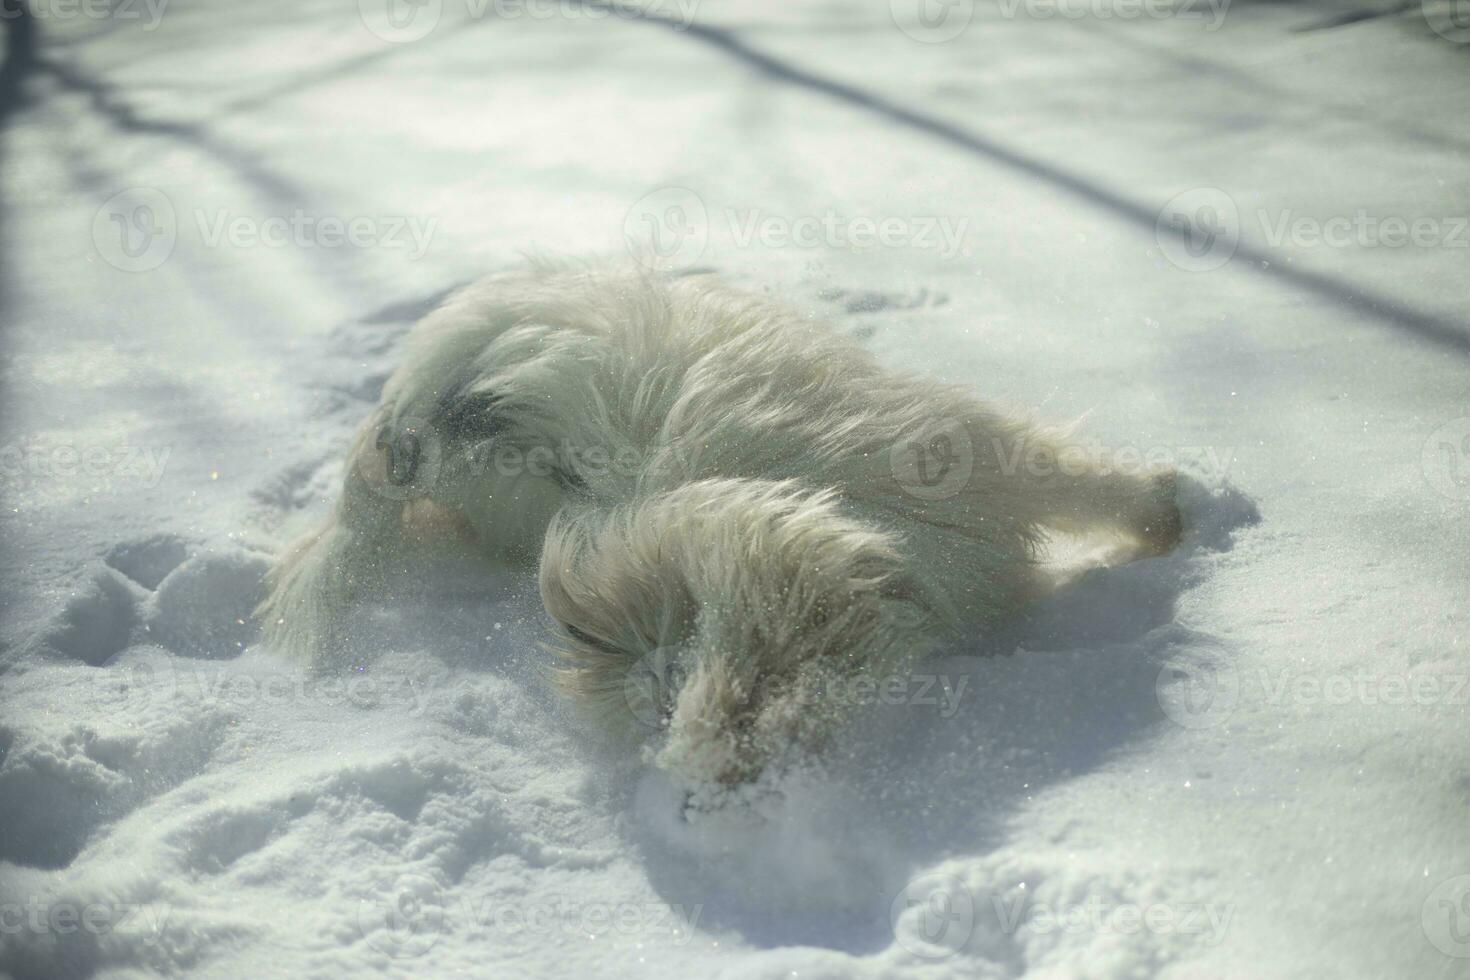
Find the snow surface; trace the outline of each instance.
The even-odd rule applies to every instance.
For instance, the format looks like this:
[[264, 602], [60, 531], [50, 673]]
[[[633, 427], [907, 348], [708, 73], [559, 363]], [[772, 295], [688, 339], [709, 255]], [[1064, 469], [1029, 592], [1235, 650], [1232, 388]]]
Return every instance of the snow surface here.
[[[1466, 596], [1470, 591], [1469, 252], [1451, 226], [1470, 211], [1466, 25], [1443, 0], [1204, 4], [1125, 18], [1126, 0], [1048, 4], [778, 3], [662, 3], [640, 21], [574, 5], [428, 3], [440, 18], [422, 39], [394, 42], [374, 2], [234, 3], [125, 4], [107, 18], [36, 0], [35, 40], [6, 20], [0, 221], [4, 479], [0, 747], [0, 973], [18, 977], [345, 975], [855, 977], [1461, 977], [1470, 975], [1470, 740]], [[1173, 557], [1090, 572], [1023, 623], [923, 666], [959, 696], [873, 706], [830, 757], [726, 810], [686, 821], [666, 785], [568, 723], [541, 679], [543, 617], [532, 587], [448, 558], [363, 615], [380, 639], [346, 676], [315, 676], [255, 645], [249, 617], [269, 555], [327, 505], [350, 429], [368, 412], [408, 325], [451, 287], [515, 261], [520, 250], [605, 253], [669, 214], [695, 222], [675, 261], [709, 267], [835, 322], [891, 364], [962, 382], [1107, 443], [1165, 452], [1188, 465], [1188, 541]], [[959, 247], [806, 245], [743, 234], [752, 211], [788, 224], [805, 217], [966, 220]], [[315, 218], [414, 219], [429, 238], [334, 248], [211, 240], [222, 216], [255, 224], [298, 211]], [[1359, 213], [1429, 219], [1443, 240], [1399, 247], [1273, 241], [1273, 221]], [[1240, 210], [1239, 247], [1222, 267], [1155, 219], [1181, 193], [1185, 215], [1226, 200]], [[160, 251], [122, 252], [113, 215], [156, 219]]]

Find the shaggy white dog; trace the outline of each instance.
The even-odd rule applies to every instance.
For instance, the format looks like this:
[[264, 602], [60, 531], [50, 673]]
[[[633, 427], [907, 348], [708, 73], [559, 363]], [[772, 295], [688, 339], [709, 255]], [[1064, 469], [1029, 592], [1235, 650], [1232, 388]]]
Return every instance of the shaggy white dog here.
[[1050, 531], [1114, 533], [1136, 557], [1169, 551], [1181, 532], [1172, 473], [1125, 473], [1081, 461], [1060, 436], [999, 413], [967, 390], [885, 370], [841, 334], [704, 276], [667, 279], [637, 272], [540, 264], [467, 287], [413, 329], [404, 361], [351, 450], [343, 494], [328, 524], [293, 547], [278, 564], [263, 611], [269, 640], [320, 660], [342, 647], [344, 617], [412, 543], [451, 531], [499, 559], [539, 567], [544, 606], [560, 627], [558, 684], [612, 732], [658, 727], [656, 764], [691, 782], [731, 786], [753, 778], [774, 759], [818, 747], [844, 718], [843, 698], [822, 695], [853, 679], [904, 676], [930, 645], [963, 628], [981, 629], [1014, 612], [1043, 587], [1036, 550]]

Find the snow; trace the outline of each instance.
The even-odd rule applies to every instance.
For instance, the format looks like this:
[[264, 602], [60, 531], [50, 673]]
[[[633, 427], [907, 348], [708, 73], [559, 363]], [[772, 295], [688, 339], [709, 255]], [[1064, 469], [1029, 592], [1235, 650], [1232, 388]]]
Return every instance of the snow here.
[[[1, 71], [30, 95], [0, 107], [0, 320], [4, 323], [0, 719], [0, 973], [18, 977], [193, 975], [1008, 977], [1465, 976], [1470, 969], [1470, 730], [1467, 242], [1464, 28], [1446, 3], [954, 3], [936, 28], [916, 4], [660, 3], [641, 21], [570, 3], [428, 4], [440, 17], [420, 39], [384, 41], [381, 3], [123, 4], [112, 17], [38, 0], [33, 58], [13, 41]], [[531, 251], [607, 253], [652, 230], [675, 264], [708, 267], [838, 324], [891, 364], [970, 384], [999, 402], [1079, 424], [1084, 439], [1163, 453], [1194, 474], [1183, 501], [1191, 530], [1175, 556], [1089, 572], [1021, 624], [925, 663], [907, 697], [877, 702], [819, 766], [751, 789], [739, 804], [686, 821], [669, 786], [578, 728], [543, 685], [535, 588], [447, 557], [361, 615], [368, 638], [349, 672], [315, 675], [257, 645], [249, 617], [269, 556], [327, 505], [348, 435], [375, 399], [405, 329], [449, 289]], [[1227, 222], [1229, 234], [1184, 248], [1178, 217]], [[1384, 245], [1389, 219], [1428, 221], [1419, 244]], [[162, 232], [124, 250], [114, 215]], [[898, 220], [886, 242], [863, 246], [862, 218]]]

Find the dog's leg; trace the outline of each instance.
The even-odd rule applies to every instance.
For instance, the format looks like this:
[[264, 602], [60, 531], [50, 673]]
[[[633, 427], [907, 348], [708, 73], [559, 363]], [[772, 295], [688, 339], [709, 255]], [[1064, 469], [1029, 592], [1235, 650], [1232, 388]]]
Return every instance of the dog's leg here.
[[326, 523], [291, 546], [270, 574], [270, 594], [258, 611], [268, 643], [308, 660], [328, 659], [343, 653], [343, 619], [352, 601], [379, 579], [386, 564], [405, 544], [404, 528], [406, 499], [394, 490], [392, 449], [381, 444], [382, 421], [389, 415], [385, 405], [369, 420], [357, 434], [347, 460], [342, 493]]
[[386, 576], [420, 561], [430, 561], [447, 546], [516, 568], [533, 564], [539, 556], [541, 538], [563, 496], [554, 478], [501, 467], [467, 452], [469, 445], [446, 435], [435, 421], [407, 424], [394, 418], [404, 414], [385, 402], [358, 432], [346, 462], [342, 493], [326, 523], [290, 547], [270, 575], [270, 595], [258, 610], [268, 642], [308, 660], [336, 659], [344, 651], [345, 627], [353, 602], [383, 584]]
[[1020, 489], [1039, 509], [1038, 524], [1064, 533], [1085, 534], [1101, 530], [1119, 533], [1136, 546], [1138, 558], [1167, 554], [1177, 546], [1182, 532], [1182, 521], [1176, 501], [1177, 475], [1175, 471], [1128, 467], [1108, 457], [1099, 458], [1096, 452], [1047, 435], [1034, 433], [1026, 437], [1035, 444], [1024, 457], [1031, 462], [1018, 468], [1015, 474]]
[[719, 479], [690, 482], [662, 494], [606, 510], [572, 507], [548, 530], [539, 578], [547, 612], [562, 625], [562, 670], [555, 675], [565, 693], [590, 711], [609, 733], [663, 733], [658, 765], [688, 781], [731, 785], [749, 780], [792, 745], [818, 750], [851, 708], [848, 687], [864, 678], [875, 684], [906, 675], [947, 620], [937, 598], [913, 571], [899, 536], [846, 514], [834, 493], [806, 490], [793, 481]]

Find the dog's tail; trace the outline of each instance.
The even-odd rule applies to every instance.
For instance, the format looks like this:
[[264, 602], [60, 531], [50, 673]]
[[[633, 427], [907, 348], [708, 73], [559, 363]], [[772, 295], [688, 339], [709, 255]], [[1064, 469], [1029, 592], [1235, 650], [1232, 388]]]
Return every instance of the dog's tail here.
[[540, 573], [542, 601], [564, 630], [558, 685], [613, 730], [668, 734], [659, 765], [727, 785], [752, 777], [779, 747], [796, 742], [813, 749], [833, 723], [824, 704], [802, 697], [834, 679], [907, 671], [944, 615], [906, 559], [899, 537], [846, 514], [834, 492], [805, 489], [793, 482], [710, 478], [611, 509], [567, 510], [547, 533]]

